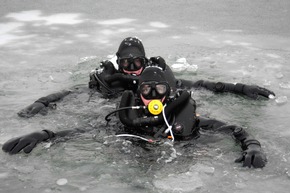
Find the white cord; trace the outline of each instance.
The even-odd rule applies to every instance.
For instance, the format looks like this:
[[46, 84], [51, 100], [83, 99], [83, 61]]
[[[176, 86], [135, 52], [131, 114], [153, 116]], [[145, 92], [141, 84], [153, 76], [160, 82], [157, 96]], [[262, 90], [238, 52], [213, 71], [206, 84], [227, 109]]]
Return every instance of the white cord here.
[[148, 139], [140, 136], [129, 134], [119, 134], [114, 136], [119, 137], [133, 137], [138, 138], [151, 143], [151, 142], [155, 142], [151, 139]]
[[165, 104], [162, 111], [163, 117], [166, 124], [168, 128], [165, 130], [165, 134], [166, 133], [170, 132], [170, 134], [172, 138], [172, 142], [174, 142], [174, 136], [172, 130], [172, 126], [170, 126], [166, 118], [165, 114], [165, 110], [166, 104]]
[[[170, 132], [170, 134], [172, 138], [172, 142], [174, 142], [174, 137], [172, 129], [172, 126], [170, 126], [166, 118], [165, 113], [165, 111], [166, 103], [163, 108], [162, 113], [164, 120], [168, 128], [165, 130], [165, 134], [166, 133]], [[132, 137], [140, 139], [151, 143], [152, 142], [154, 142], [154, 140], [145, 138], [137, 135], [129, 134], [121, 134], [117, 135], [114, 136], [118, 137]], [[142, 106], [136, 106], [132, 107], [132, 109], [134, 109], [145, 108]]]

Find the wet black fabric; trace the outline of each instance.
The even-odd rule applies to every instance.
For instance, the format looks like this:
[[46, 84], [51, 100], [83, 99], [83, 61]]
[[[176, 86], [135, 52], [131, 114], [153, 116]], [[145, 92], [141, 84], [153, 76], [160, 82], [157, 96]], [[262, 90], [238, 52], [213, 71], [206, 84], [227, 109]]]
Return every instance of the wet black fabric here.
[[136, 37], [130, 37], [126, 38], [122, 41], [116, 54], [118, 58], [126, 58], [141, 57], [145, 57], [145, 52], [144, 47], [141, 40]]
[[142, 73], [139, 80], [139, 84], [145, 82], [153, 82], [151, 81], [160, 82], [167, 82], [166, 78], [165, 77], [164, 73], [161, 68], [153, 66], [152, 68], [151, 66], [146, 68], [145, 69]]

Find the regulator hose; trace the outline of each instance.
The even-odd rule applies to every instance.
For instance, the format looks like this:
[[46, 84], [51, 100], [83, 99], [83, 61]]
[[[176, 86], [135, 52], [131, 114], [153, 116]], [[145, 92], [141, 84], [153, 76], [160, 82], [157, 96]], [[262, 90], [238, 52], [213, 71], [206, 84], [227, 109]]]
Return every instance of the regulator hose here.
[[115, 113], [123, 110], [132, 109], [137, 109], [144, 108], [144, 109], [147, 107], [143, 106], [132, 106], [128, 107], [125, 107], [119, 108], [113, 111], [106, 115], [105, 119], [108, 123], [111, 119], [109, 119], [109, 116]]

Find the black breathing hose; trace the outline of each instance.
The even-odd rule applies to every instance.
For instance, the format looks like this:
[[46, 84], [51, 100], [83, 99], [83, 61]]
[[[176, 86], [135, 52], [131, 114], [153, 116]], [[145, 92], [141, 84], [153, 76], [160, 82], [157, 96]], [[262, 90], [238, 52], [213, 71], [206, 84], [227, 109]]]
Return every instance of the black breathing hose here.
[[111, 89], [106, 85], [105, 85], [103, 81], [101, 80], [100, 79], [97, 74], [96, 72], [94, 75], [95, 77], [102, 86], [108, 91], [113, 94], [116, 94], [114, 93], [116, 92]]
[[132, 109], [137, 109], [144, 108], [144, 109], [147, 107], [143, 106], [132, 106], [128, 107], [122, 107], [115, 110], [106, 115], [105, 119], [108, 123], [111, 119], [109, 119], [109, 116], [115, 113], [123, 110]]

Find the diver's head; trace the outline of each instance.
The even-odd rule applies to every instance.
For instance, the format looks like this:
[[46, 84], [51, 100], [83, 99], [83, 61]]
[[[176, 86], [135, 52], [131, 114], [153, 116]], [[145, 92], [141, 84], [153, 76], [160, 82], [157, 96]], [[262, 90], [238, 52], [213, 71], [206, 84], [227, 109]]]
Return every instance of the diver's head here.
[[117, 56], [117, 62], [121, 71], [127, 74], [133, 74], [139, 76], [142, 72], [145, 67], [147, 60], [145, 55], [145, 51], [141, 40], [136, 37], [129, 37], [127, 38], [126, 38], [122, 41], [116, 54]]
[[160, 100], [162, 103], [165, 102], [168, 97], [170, 93], [170, 88], [168, 83], [165, 77], [164, 72], [160, 67], [153, 66], [149, 66], [144, 69], [144, 70], [141, 75], [139, 81], [138, 93], [140, 94], [140, 97], [146, 107], [152, 100]]

